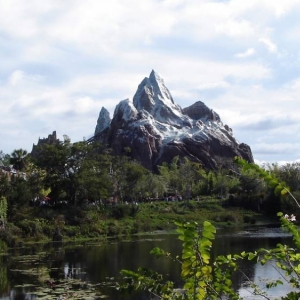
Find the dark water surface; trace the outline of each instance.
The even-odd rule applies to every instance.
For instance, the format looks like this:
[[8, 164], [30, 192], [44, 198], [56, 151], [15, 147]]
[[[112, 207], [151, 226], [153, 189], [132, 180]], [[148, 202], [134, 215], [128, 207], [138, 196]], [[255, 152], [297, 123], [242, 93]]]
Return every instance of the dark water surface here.
[[[159, 247], [171, 253], [175, 256], [181, 254], [181, 244], [176, 234], [162, 234], [156, 233], [145, 236], [137, 236], [124, 241], [114, 241], [106, 243], [87, 243], [79, 245], [69, 243], [61, 244], [38, 244], [9, 250], [9, 255], [0, 257], [0, 299], [20, 300], [51, 299], [136, 299], [151, 299], [145, 295], [122, 295], [118, 292], [108, 287], [112, 279], [118, 277], [121, 269], [136, 270], [141, 266], [153, 269], [168, 276], [168, 278], [180, 285], [180, 265], [163, 258], [157, 259], [148, 253], [155, 247]], [[237, 228], [223, 229], [218, 230], [212, 253], [213, 257], [221, 254], [238, 253], [244, 251], [250, 251], [261, 248], [272, 248], [278, 243], [291, 243], [291, 237], [276, 227], [250, 227], [242, 230]], [[265, 279], [278, 278], [278, 273], [271, 264], [264, 266], [256, 265], [251, 261], [244, 261], [242, 267], [243, 272], [252, 280], [263, 283]], [[246, 283], [246, 278], [239, 272], [234, 278], [235, 289], [246, 299], [261, 299], [255, 297], [248, 292], [249, 288]], [[272, 290], [273, 296], [281, 296], [286, 293], [285, 286]], [[80, 291], [86, 292], [81, 298]]]

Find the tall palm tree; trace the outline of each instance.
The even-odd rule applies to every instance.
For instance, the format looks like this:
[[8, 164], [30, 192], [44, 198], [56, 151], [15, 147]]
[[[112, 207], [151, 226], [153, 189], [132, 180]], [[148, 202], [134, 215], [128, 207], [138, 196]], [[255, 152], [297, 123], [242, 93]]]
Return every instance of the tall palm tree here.
[[25, 169], [26, 165], [26, 158], [28, 154], [29, 153], [25, 150], [20, 148], [21, 149], [15, 149], [11, 154], [10, 162], [16, 170], [22, 171]]

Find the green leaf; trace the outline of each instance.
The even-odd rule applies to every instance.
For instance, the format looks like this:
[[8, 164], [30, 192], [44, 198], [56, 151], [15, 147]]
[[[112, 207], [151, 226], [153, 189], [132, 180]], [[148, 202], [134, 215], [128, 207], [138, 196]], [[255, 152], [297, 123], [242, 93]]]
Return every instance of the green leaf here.
[[278, 184], [275, 189], [274, 191], [275, 195], [280, 195], [283, 189], [283, 186], [280, 184]]
[[194, 256], [194, 253], [189, 251], [187, 252], [186, 252], [182, 255], [182, 259], [185, 259], [190, 258]]
[[189, 260], [187, 260], [183, 262], [182, 265], [182, 270], [190, 270], [190, 268], [192, 264], [193, 263]]
[[187, 281], [184, 286], [184, 289], [189, 290], [189, 289], [193, 289], [194, 286], [192, 282], [188, 281]]
[[211, 274], [212, 270], [213, 269], [209, 266], [203, 266], [202, 265], [201, 270], [203, 274], [208, 276], [209, 275]]
[[206, 253], [201, 253], [201, 256], [204, 262], [204, 263], [208, 264], [210, 259], [210, 254]]
[[215, 237], [214, 233], [213, 233], [209, 231], [204, 231], [202, 234], [202, 236], [210, 240], [214, 239]]
[[150, 251], [150, 254], [152, 254], [156, 256], [157, 258], [163, 256], [167, 255], [166, 254], [166, 252], [160, 248], [158, 247], [156, 247]]
[[278, 180], [274, 179], [273, 179], [269, 181], [268, 184], [271, 188], [275, 188], [279, 183]]
[[205, 248], [210, 248], [212, 246], [212, 242], [208, 239], [202, 239], [201, 242], [201, 246]]
[[212, 232], [212, 233], [216, 233], [216, 229], [210, 222], [206, 221], [204, 221], [203, 225], [205, 230]]
[[281, 195], [285, 195], [289, 193], [290, 191], [290, 190], [287, 186], [285, 189], [284, 187], [281, 191]]
[[251, 259], [256, 258], [257, 255], [254, 253], [250, 253], [252, 252], [248, 253], [248, 260], [253, 260]]

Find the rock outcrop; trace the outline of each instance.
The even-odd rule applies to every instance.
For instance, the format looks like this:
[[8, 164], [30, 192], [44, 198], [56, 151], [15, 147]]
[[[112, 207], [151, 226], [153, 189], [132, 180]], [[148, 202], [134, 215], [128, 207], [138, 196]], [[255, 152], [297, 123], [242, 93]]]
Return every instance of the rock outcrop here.
[[149, 77], [144, 79], [140, 84], [132, 101], [128, 99], [122, 101], [116, 106], [112, 120], [108, 121], [107, 114], [101, 110], [97, 124], [95, 139], [100, 141], [112, 149], [115, 154], [120, 155], [130, 148], [130, 156], [139, 161], [147, 168], [151, 170], [156, 170], [157, 166], [165, 162], [170, 163], [175, 156], [188, 157], [193, 161], [201, 163], [205, 168], [216, 169], [220, 164], [225, 165], [232, 162], [235, 156], [240, 156], [248, 161], [253, 162], [252, 152], [249, 146], [239, 142], [234, 138], [231, 127], [223, 124], [219, 115], [200, 101], [183, 109], [175, 103], [163, 80], [156, 72], [152, 71]]
[[103, 107], [102, 107], [101, 111], [100, 111], [96, 126], [94, 135], [96, 135], [104, 130], [110, 126], [111, 120], [110, 115], [108, 111], [108, 110]]

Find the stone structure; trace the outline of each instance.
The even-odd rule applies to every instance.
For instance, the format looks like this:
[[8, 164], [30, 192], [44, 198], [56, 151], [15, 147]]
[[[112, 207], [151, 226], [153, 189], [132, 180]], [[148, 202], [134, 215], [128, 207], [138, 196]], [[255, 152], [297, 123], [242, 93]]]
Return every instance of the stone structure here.
[[32, 157], [37, 157], [38, 153], [38, 147], [42, 145], [48, 144], [52, 144], [53, 145], [60, 141], [59, 140], [58, 138], [57, 140], [57, 136], [56, 131], [53, 131], [53, 133], [48, 135], [48, 137], [46, 138], [39, 138], [37, 145], [33, 144], [32, 150], [31, 153]]

